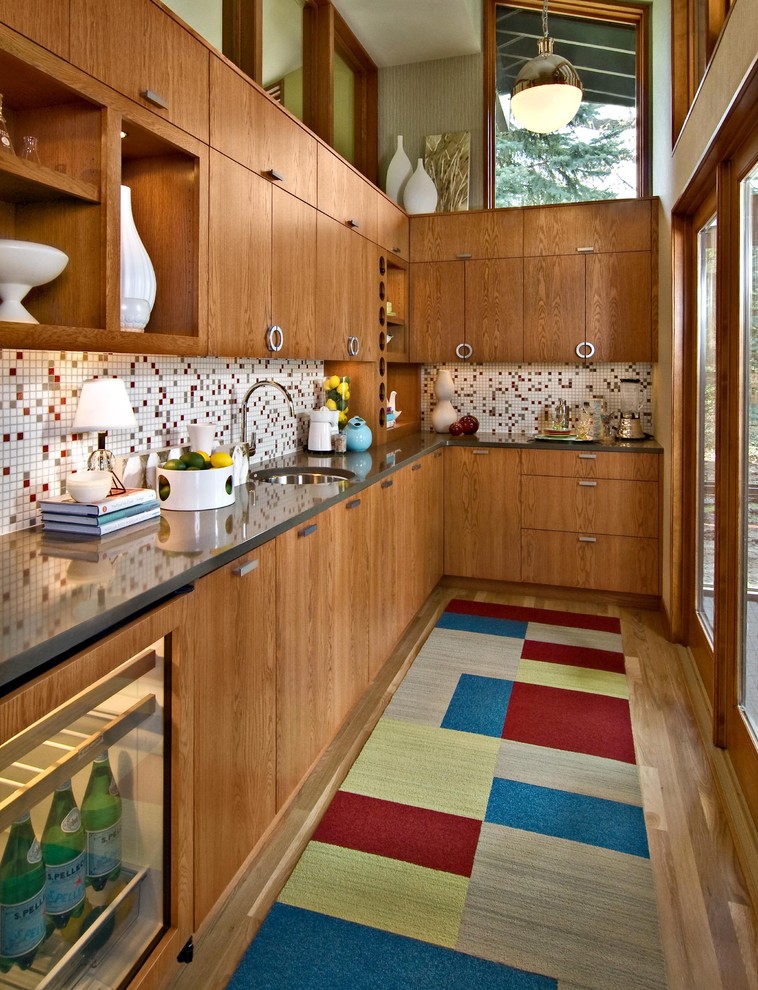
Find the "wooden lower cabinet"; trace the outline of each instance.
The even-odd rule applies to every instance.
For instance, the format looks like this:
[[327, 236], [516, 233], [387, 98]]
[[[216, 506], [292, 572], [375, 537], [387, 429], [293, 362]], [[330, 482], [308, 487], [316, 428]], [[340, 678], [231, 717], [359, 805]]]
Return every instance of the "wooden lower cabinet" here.
[[596, 536], [578, 533], [523, 529], [521, 543], [522, 577], [524, 582], [616, 592], [659, 595], [658, 540], [600, 534]]
[[[412, 607], [415, 614], [441, 579], [443, 571], [443, 530], [444, 451], [438, 450], [414, 463], [410, 469], [413, 519], [412, 528], [412, 544], [407, 551], [413, 554], [413, 565], [409, 568], [413, 579]], [[402, 555], [403, 565], [407, 567], [407, 555]]]
[[523, 476], [521, 489], [522, 507], [522, 524], [525, 529], [538, 529], [610, 534], [658, 539], [658, 484], [654, 482], [643, 482], [613, 479], [584, 479], [537, 476]]
[[444, 517], [445, 521], [444, 570], [446, 575], [518, 582], [521, 578], [520, 451], [491, 448], [450, 447], [445, 450]]
[[194, 876], [195, 880], [194, 920], [196, 929], [222, 894], [275, 816], [276, 716], [276, 546], [273, 540], [198, 581], [192, 612], [192, 638], [197, 658], [195, 724]]

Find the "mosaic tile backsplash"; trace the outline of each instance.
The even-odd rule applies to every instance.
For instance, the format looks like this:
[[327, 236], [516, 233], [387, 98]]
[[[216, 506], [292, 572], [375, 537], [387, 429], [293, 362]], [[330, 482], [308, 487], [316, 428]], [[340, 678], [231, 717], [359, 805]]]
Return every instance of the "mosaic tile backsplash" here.
[[[5, 350], [0, 358], [0, 417], [2, 425], [2, 480], [0, 484], [0, 533], [7, 534], [39, 523], [37, 499], [63, 492], [66, 474], [84, 468], [90, 451], [96, 446], [96, 434], [74, 435], [71, 430], [81, 383], [89, 377], [118, 376], [124, 380], [139, 424], [135, 434], [109, 432], [105, 445], [118, 456], [188, 444], [188, 425], [196, 421], [213, 423], [218, 444], [231, 444], [241, 439], [241, 401], [248, 387], [259, 378], [270, 378], [285, 386], [293, 397], [297, 419], [291, 417], [284, 397], [275, 389], [259, 389], [251, 399], [248, 410], [248, 429], [258, 432], [256, 462], [302, 448], [307, 438], [309, 411], [322, 401], [323, 363], [315, 361], [248, 360]], [[484, 365], [449, 364], [456, 390], [453, 402], [459, 414], [472, 413], [480, 419], [480, 434], [536, 432], [543, 407], [564, 397], [575, 410], [592, 398], [607, 398], [610, 410], [618, 409], [621, 378], [640, 378], [639, 393], [644, 428], [651, 433], [651, 365], [643, 365]], [[439, 366], [428, 366], [422, 373], [422, 428], [430, 429], [430, 413], [436, 400], [433, 389]]]

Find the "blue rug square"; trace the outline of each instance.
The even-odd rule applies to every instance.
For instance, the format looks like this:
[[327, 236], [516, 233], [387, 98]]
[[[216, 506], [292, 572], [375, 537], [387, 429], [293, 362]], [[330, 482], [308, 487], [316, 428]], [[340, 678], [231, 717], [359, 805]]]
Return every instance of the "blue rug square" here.
[[381, 990], [492, 990], [557, 990], [557, 980], [437, 946], [276, 902], [228, 985], [227, 990]]
[[494, 618], [491, 617], [451, 612], [443, 612], [437, 623], [437, 628], [457, 630], [520, 639], [525, 639], [528, 623], [524, 621]]
[[549, 835], [645, 858], [650, 857], [642, 808], [604, 799], [529, 784], [501, 778], [494, 778], [484, 821], [517, 829]]
[[442, 728], [450, 729], [501, 738], [509, 701], [513, 687], [513, 681], [463, 673], [460, 675], [458, 683], [441, 724]]

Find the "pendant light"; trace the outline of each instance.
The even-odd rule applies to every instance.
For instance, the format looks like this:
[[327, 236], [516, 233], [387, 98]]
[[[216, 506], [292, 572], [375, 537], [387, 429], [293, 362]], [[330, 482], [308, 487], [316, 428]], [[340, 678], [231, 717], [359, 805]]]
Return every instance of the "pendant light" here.
[[516, 79], [511, 100], [511, 110], [517, 122], [528, 130], [538, 133], [550, 133], [564, 126], [573, 119], [581, 103], [583, 92], [582, 85], [576, 70], [567, 60], [553, 52], [553, 39], [548, 36], [548, 0], [543, 0], [542, 21], [543, 36], [538, 42], [538, 54], [523, 66]]

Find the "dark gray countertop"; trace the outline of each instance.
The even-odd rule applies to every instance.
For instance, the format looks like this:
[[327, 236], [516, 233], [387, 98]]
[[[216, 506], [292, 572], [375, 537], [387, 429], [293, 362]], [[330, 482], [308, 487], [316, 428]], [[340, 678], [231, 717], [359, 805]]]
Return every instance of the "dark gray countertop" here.
[[612, 445], [543, 441], [521, 434], [501, 434], [454, 439], [445, 434], [417, 433], [366, 451], [331, 457], [319, 457], [300, 452], [252, 466], [254, 471], [263, 467], [312, 465], [341, 467], [355, 472], [357, 478], [341, 493], [328, 486], [285, 486], [265, 484], [238, 486], [233, 506], [197, 512], [162, 511], [161, 519], [120, 531], [102, 539], [96, 549], [68, 539], [54, 539], [37, 527], [0, 538], [0, 564], [2, 568], [2, 646], [0, 650], [0, 687], [5, 690], [78, 649], [93, 639], [180, 591], [199, 578], [376, 481], [438, 447], [449, 445], [560, 449], [607, 450], [660, 453], [662, 449], [654, 439]]

